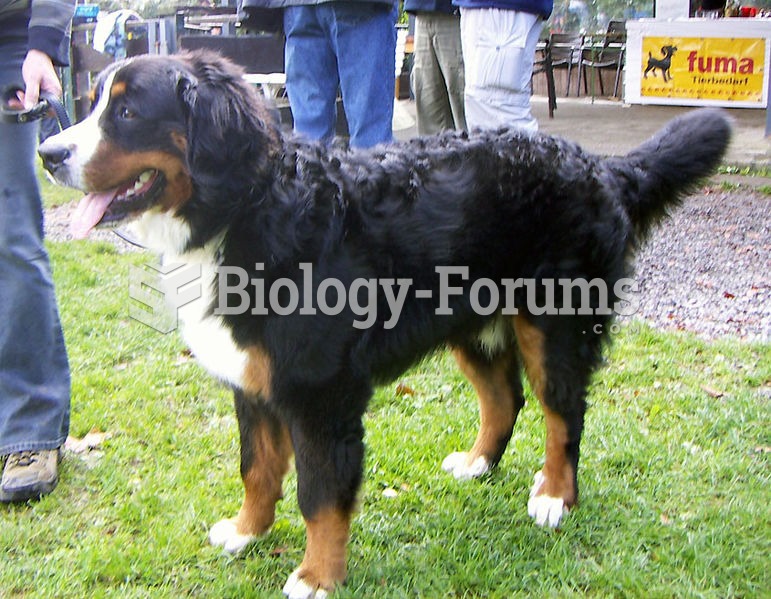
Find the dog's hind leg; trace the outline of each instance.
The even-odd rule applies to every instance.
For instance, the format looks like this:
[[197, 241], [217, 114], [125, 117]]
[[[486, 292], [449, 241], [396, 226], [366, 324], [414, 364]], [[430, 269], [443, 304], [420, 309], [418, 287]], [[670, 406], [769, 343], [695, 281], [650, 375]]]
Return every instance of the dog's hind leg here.
[[292, 452], [291, 442], [286, 426], [262, 398], [247, 395], [237, 390], [235, 394], [235, 404], [239, 427], [241, 446], [241, 474], [245, 492], [243, 503], [236, 517], [222, 520], [211, 528], [209, 538], [213, 545], [222, 547], [226, 552], [237, 553], [269, 529], [274, 520], [276, 503], [282, 497], [282, 481], [288, 470]]
[[293, 599], [305, 599], [325, 597], [344, 581], [347, 573], [346, 556], [351, 524], [358, 490], [361, 483], [364, 453], [362, 416], [371, 392], [370, 384], [360, 383], [338, 372], [330, 385], [302, 390], [303, 401], [293, 405], [289, 423], [295, 453], [298, 487], [297, 494], [307, 533], [305, 554], [300, 565], [290, 576], [283, 589], [284, 594]]
[[590, 375], [599, 357], [599, 336], [576, 330], [575, 321], [570, 322], [560, 319], [542, 320], [537, 327], [524, 314], [514, 318], [514, 328], [530, 384], [544, 411], [546, 427], [545, 460], [542, 470], [536, 474], [528, 506], [528, 513], [540, 525], [557, 526], [564, 513], [577, 502], [578, 493], [577, 476], [580, 443], [586, 407], [585, 397]]
[[520, 370], [515, 350], [509, 348], [495, 357], [491, 357], [477, 343], [473, 342], [467, 346], [454, 348], [453, 353], [460, 368], [474, 388], [478, 396], [480, 412], [480, 426], [475, 443], [468, 452], [456, 452], [449, 455], [442, 463], [442, 469], [452, 473], [457, 479], [467, 479], [480, 476], [488, 471], [498, 463], [510, 439], [517, 416], [524, 403], [520, 377]]
[[648, 72], [652, 70], [654, 67], [652, 63], [652, 55], [649, 51], [649, 54], [648, 63], [643, 75], [643, 78], [647, 78], [647, 76]]

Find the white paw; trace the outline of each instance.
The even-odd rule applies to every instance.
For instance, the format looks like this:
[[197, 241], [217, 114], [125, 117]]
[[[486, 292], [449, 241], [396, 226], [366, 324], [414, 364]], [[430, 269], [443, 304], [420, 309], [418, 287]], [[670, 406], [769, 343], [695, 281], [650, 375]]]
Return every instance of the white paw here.
[[452, 473], [455, 478], [459, 480], [466, 480], [479, 477], [486, 473], [491, 469], [490, 464], [484, 456], [479, 456], [470, 463], [468, 463], [468, 452], [454, 452], [447, 456], [442, 463], [442, 469], [447, 472]]
[[291, 574], [283, 588], [283, 594], [289, 599], [325, 599], [329, 596], [326, 590], [312, 587], [301, 578], [298, 573], [299, 569]]
[[538, 472], [535, 476], [528, 503], [528, 513], [535, 521], [540, 526], [549, 526], [553, 528], [558, 526], [563, 515], [567, 514], [568, 510], [562, 498], [547, 496], [549, 495], [536, 495], [545, 481], [542, 472]]
[[246, 535], [238, 533], [234, 519], [225, 519], [218, 522], [211, 527], [209, 534], [209, 540], [212, 545], [222, 547], [226, 553], [237, 554], [242, 551], [257, 538], [255, 535]]

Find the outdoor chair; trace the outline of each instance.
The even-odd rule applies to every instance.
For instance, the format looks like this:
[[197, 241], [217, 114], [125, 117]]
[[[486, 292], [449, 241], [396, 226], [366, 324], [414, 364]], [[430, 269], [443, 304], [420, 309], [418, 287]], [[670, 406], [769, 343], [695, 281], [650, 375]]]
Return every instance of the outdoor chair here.
[[548, 102], [548, 110], [549, 118], [554, 118], [554, 111], [557, 107], [556, 100], [556, 95], [552, 62], [551, 49], [549, 39], [540, 39], [536, 48], [536, 55], [533, 66], [531, 81], [532, 86], [532, 79], [536, 74], [544, 73], [546, 78]]
[[[565, 97], [569, 96], [572, 72], [574, 67], [579, 68], [581, 60], [581, 49], [583, 42], [583, 36], [578, 33], [551, 33], [549, 37], [549, 45], [551, 57], [552, 69], [565, 69], [567, 81], [565, 91]], [[576, 95], [578, 95], [580, 90], [580, 69], [579, 72], [579, 79], [576, 90]]]
[[583, 76], [585, 93], [589, 93], [588, 70], [592, 70], [591, 93], [593, 99], [595, 96], [594, 75], [596, 71], [601, 96], [605, 96], [605, 91], [602, 76], [602, 70], [611, 70], [615, 72], [613, 91], [613, 97], [618, 96], [625, 54], [626, 34], [624, 21], [610, 21], [606, 34], [598, 36], [587, 36], [582, 47], [580, 65]]

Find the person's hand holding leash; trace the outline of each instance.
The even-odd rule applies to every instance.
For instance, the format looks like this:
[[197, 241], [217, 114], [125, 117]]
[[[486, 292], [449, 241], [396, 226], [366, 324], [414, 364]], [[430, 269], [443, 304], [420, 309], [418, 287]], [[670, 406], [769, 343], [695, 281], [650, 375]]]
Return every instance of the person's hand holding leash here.
[[62, 96], [62, 87], [57, 73], [49, 56], [39, 50], [30, 49], [27, 54], [22, 67], [22, 74], [25, 86], [25, 93], [18, 99], [23, 102], [24, 109], [28, 110], [34, 107], [39, 101], [41, 92], [46, 92], [58, 98]]
[[14, 85], [6, 86], [0, 93], [0, 120], [15, 123], [24, 123], [42, 118], [47, 115], [57, 118], [61, 129], [69, 128], [70, 122], [69, 117], [60, 99], [62, 95], [62, 86], [56, 70], [50, 57], [41, 51], [30, 49], [26, 55], [22, 68], [22, 75], [24, 86]]

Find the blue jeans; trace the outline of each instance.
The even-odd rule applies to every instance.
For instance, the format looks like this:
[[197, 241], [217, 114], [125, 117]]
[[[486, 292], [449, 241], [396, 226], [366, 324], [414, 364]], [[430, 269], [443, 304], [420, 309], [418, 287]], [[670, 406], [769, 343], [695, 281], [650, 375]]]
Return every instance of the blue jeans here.
[[[43, 215], [40, 193], [34, 169], [38, 129], [37, 123], [23, 125], [0, 123], [0, 456], [19, 451], [53, 449], [62, 445], [69, 433], [70, 379], [68, 362], [57, 309], [48, 257], [43, 244]], [[5, 25], [0, 21], [0, 86], [21, 82], [21, 64], [26, 53], [26, 31], [15, 32], [4, 30]]]
[[392, 125], [395, 81], [396, 7], [378, 3], [334, 1], [311, 6], [289, 6], [284, 11], [286, 83], [296, 132], [309, 138], [328, 142], [334, 137], [336, 123], [336, 101], [338, 86], [341, 91], [352, 147], [368, 147], [392, 140]]

